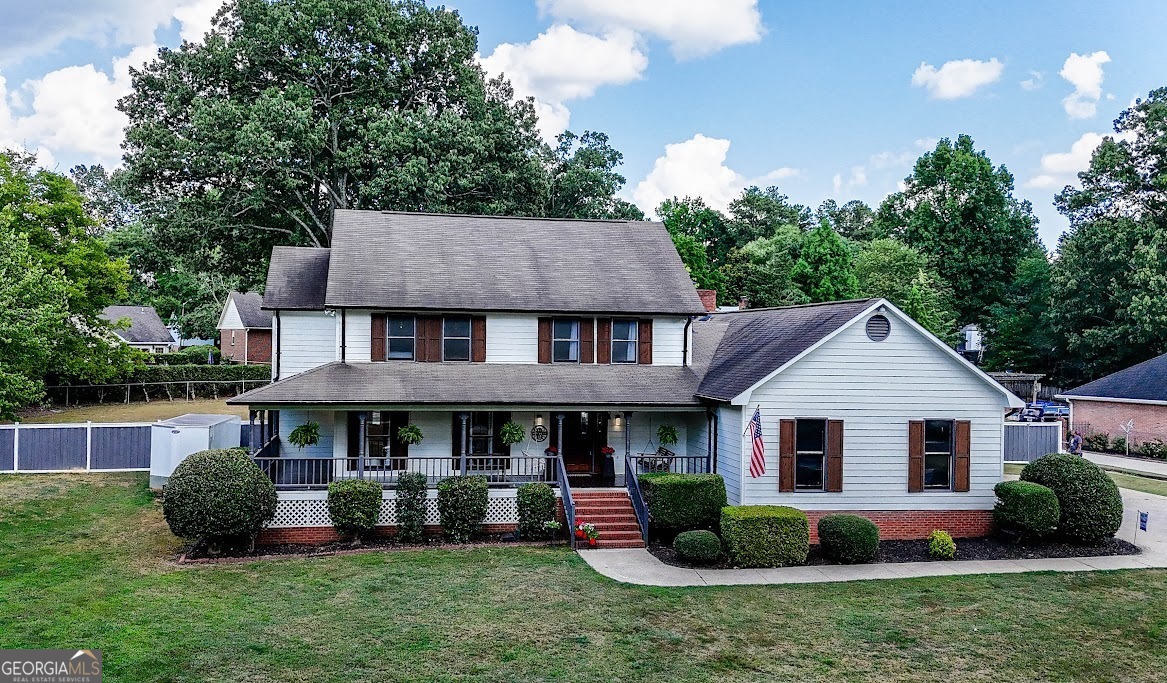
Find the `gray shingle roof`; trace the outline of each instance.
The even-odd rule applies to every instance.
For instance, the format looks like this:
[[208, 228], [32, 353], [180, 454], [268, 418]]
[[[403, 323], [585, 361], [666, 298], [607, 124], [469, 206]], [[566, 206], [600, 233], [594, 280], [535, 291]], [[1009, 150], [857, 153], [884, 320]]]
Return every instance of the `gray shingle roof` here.
[[715, 314], [697, 320], [693, 326], [694, 365], [705, 370], [697, 394], [702, 397], [729, 401], [876, 303], [878, 299], [859, 300]]
[[485, 404], [568, 405], [645, 405], [690, 406], [699, 405], [694, 396], [699, 378], [692, 368], [645, 365], [514, 364], [385, 362], [345, 364], [334, 362], [254, 390], [228, 400], [232, 404], [256, 405], [335, 404]]
[[141, 306], [107, 306], [99, 316], [114, 323], [126, 317], [130, 320], [130, 328], [115, 330], [116, 334], [128, 343], [172, 344], [174, 340], [170, 332], [153, 307]]
[[330, 250], [326, 248], [293, 247], [277, 246], [273, 250], [268, 272], [262, 307], [270, 309], [323, 310], [330, 260]]
[[1167, 354], [1164, 354], [1060, 394], [1069, 397], [1093, 397], [1134, 400], [1167, 401]]
[[[496, 311], [536, 311], [698, 315], [706, 312], [663, 224], [638, 221], [567, 220], [340, 210], [335, 212], [325, 304], [338, 307]], [[273, 254], [272, 271], [287, 269], [276, 264], [282, 254]]]
[[232, 291], [228, 298], [234, 303], [244, 328], [253, 329], [271, 329], [272, 311], [262, 309], [263, 297], [256, 292], [241, 293]]

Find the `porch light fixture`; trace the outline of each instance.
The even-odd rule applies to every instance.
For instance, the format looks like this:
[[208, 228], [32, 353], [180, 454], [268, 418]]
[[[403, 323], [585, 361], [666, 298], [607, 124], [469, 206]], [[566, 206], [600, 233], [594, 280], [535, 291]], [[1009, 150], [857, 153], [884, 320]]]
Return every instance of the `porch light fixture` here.
[[616, 412], [613, 423], [613, 428], [615, 431], [619, 431], [623, 429], [623, 419], [622, 414]]
[[543, 417], [541, 414], [536, 414], [534, 422], [535, 426], [543, 426], [544, 422]]

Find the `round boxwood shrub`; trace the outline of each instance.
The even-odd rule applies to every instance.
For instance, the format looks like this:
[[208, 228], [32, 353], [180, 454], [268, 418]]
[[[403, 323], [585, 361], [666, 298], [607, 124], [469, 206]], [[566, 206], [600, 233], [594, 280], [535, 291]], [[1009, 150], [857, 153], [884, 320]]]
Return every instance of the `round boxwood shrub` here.
[[824, 555], [831, 560], [844, 564], [868, 563], [874, 560], [879, 547], [879, 531], [875, 524], [868, 519], [860, 516], [847, 514], [835, 514], [822, 517], [817, 524], [818, 538]]
[[649, 473], [639, 476], [651, 523], [664, 535], [686, 530], [717, 528], [723, 507], [727, 505], [727, 495], [723, 478], [716, 474]]
[[379, 483], [368, 480], [351, 479], [334, 481], [329, 484], [327, 495], [327, 509], [334, 528], [340, 535], [352, 535], [354, 546], [359, 546], [363, 536], [373, 531], [379, 519], [383, 500], [382, 489]]
[[1016, 535], [1020, 539], [1033, 539], [1051, 534], [1056, 530], [1060, 517], [1060, 506], [1056, 494], [1046, 486], [1028, 481], [1002, 481], [995, 486], [994, 491], [998, 499], [994, 509], [994, 521], [998, 528]]
[[488, 485], [484, 476], [454, 476], [441, 480], [437, 486], [437, 502], [441, 526], [447, 538], [456, 543], [465, 543], [470, 541], [485, 519], [488, 509]]
[[423, 539], [423, 530], [427, 507], [428, 487], [427, 475], [420, 472], [403, 472], [398, 478], [395, 495], [395, 519], [397, 526], [397, 540], [403, 543], [420, 543]]
[[556, 519], [557, 507], [557, 500], [554, 490], [548, 485], [544, 483], [528, 483], [519, 487], [516, 494], [516, 501], [519, 524], [519, 533], [521, 538], [528, 539], [544, 538], [547, 533], [545, 523]]
[[956, 543], [948, 532], [941, 530], [933, 530], [928, 537], [928, 548], [929, 554], [932, 558], [942, 560], [950, 560], [954, 559], [956, 552]]
[[163, 515], [174, 535], [192, 540], [207, 542], [215, 553], [221, 545], [247, 539], [253, 546], [255, 537], [276, 516], [277, 496], [274, 484], [250, 459], [245, 448], [201, 451], [190, 455], [175, 468], [163, 490]]
[[680, 533], [674, 539], [673, 548], [679, 559], [696, 564], [709, 564], [717, 560], [721, 553], [721, 541], [713, 532], [706, 530], [693, 530]]
[[1123, 503], [1116, 484], [1095, 464], [1079, 456], [1055, 453], [1044, 456], [1027, 465], [1021, 473], [1021, 480], [1040, 484], [1051, 489], [1057, 497], [1060, 508], [1058, 533], [1070, 541], [1093, 544], [1115, 535], [1122, 523]]
[[751, 506], [728, 506], [722, 509], [720, 526], [728, 557], [737, 567], [775, 567], [805, 564], [809, 551], [809, 525], [807, 517], [802, 511], [786, 506], [755, 505]]

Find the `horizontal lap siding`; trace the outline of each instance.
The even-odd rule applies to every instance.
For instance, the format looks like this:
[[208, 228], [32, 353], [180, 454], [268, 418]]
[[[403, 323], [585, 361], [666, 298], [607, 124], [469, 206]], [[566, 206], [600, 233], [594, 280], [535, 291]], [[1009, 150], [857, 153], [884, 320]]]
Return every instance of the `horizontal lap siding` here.
[[742, 409], [737, 406], [724, 406], [717, 409], [717, 472], [722, 475], [726, 485], [728, 501], [732, 505], [741, 504], [742, 450]]
[[282, 311], [281, 315], [279, 339], [278, 343], [281, 356], [280, 363], [281, 378], [285, 378], [336, 360], [337, 322], [335, 318], [320, 312]]
[[[281, 410], [279, 419], [280, 453], [281, 457], [298, 458], [329, 458], [334, 456], [334, 441], [338, 426], [335, 421], [336, 413], [329, 411]], [[295, 428], [310, 421], [319, 423], [319, 440], [317, 444], [300, 449], [290, 444], [288, 437]], [[344, 424], [340, 423], [339, 429], [344, 430]]]
[[658, 317], [653, 319], [652, 342], [652, 365], [675, 366], [684, 365], [685, 338], [687, 318]]
[[[881, 343], [868, 340], [861, 320], [754, 392], [747, 410], [761, 404], [767, 460], [767, 474], [755, 480], [744, 474], [747, 504], [788, 504], [807, 509], [860, 510], [950, 510], [991, 508], [994, 502], [992, 487], [1002, 479], [1002, 446], [1003, 396], [903, 322], [893, 318], [891, 336]], [[813, 492], [779, 493], [777, 477], [778, 419], [802, 417], [844, 420], [843, 492], [837, 493]], [[970, 420], [972, 449], [969, 492], [907, 492], [908, 420], [926, 418]]]
[[538, 363], [538, 318], [534, 316], [495, 314], [487, 316], [486, 323], [487, 328], [486, 359], [487, 363]]

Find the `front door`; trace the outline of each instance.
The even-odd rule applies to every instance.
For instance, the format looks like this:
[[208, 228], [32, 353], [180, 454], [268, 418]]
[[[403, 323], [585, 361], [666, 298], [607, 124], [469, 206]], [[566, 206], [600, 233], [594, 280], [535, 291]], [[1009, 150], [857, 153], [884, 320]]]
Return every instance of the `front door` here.
[[[562, 454], [566, 468], [570, 473], [597, 473], [601, 465], [598, 456], [601, 448], [606, 445], [608, 412], [576, 412], [564, 412], [563, 427]], [[554, 418], [552, 422], [551, 439], [552, 446], [560, 442], [557, 433], [558, 420]]]

